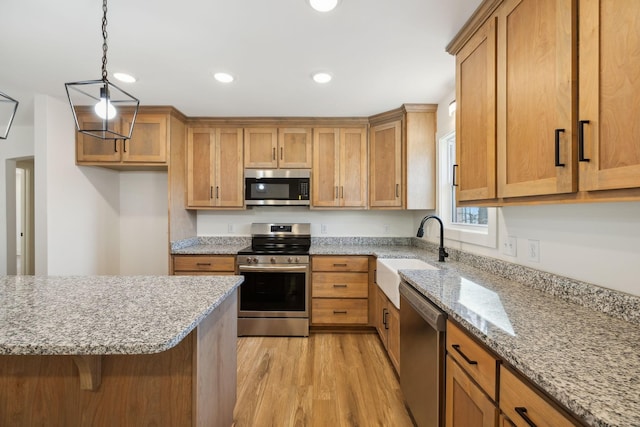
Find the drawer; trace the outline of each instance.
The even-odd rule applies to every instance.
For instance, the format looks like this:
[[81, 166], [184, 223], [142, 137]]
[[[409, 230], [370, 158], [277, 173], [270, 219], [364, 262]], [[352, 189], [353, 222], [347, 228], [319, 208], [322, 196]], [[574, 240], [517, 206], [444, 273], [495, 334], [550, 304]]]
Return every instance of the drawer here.
[[500, 408], [516, 427], [527, 427], [531, 425], [527, 422], [526, 417], [532, 423], [540, 427], [557, 427], [574, 426], [579, 425], [539, 394], [530, 386], [524, 381], [502, 365], [500, 371]]
[[181, 272], [235, 272], [235, 256], [214, 256], [206, 255], [202, 256], [194, 255], [174, 256], [173, 259], [174, 273], [177, 274]]
[[496, 400], [496, 384], [498, 359], [491, 354], [482, 346], [476, 342], [464, 331], [451, 322], [447, 321], [446, 339], [447, 343], [447, 351], [482, 389], [491, 399]]
[[340, 299], [318, 298], [312, 298], [312, 324], [368, 324], [368, 299]]
[[314, 272], [312, 275], [312, 297], [333, 298], [368, 298], [368, 273], [344, 273], [322, 272]]
[[342, 271], [355, 272], [368, 272], [368, 257], [364, 256], [341, 256], [337, 257], [331, 256], [314, 256], [312, 262], [312, 270], [317, 271], [338, 272]]

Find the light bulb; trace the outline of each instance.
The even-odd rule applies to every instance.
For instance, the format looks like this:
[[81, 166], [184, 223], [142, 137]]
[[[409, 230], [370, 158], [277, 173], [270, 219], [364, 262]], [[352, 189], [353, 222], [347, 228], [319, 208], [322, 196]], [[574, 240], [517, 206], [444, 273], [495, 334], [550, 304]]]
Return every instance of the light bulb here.
[[117, 113], [116, 109], [108, 99], [102, 97], [99, 102], [95, 105], [94, 110], [97, 115], [102, 119], [110, 120], [116, 117]]

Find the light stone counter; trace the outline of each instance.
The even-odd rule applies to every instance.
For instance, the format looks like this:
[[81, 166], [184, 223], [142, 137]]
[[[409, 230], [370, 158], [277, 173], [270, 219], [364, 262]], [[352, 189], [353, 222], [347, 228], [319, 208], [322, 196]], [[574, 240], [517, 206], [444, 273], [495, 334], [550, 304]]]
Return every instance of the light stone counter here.
[[0, 355], [55, 355], [141, 354], [158, 353], [174, 347], [231, 294], [244, 279], [240, 276], [102, 276], [68, 277], [8, 276], [0, 278]]

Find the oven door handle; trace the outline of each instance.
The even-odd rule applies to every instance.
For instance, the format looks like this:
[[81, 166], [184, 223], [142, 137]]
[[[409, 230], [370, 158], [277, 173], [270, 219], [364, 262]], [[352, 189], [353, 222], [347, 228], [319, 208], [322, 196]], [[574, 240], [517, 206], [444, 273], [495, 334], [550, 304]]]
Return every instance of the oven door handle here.
[[238, 268], [240, 272], [245, 271], [250, 272], [272, 272], [276, 271], [291, 272], [299, 272], [308, 270], [308, 265], [271, 265], [267, 266], [251, 265], [239, 265]]

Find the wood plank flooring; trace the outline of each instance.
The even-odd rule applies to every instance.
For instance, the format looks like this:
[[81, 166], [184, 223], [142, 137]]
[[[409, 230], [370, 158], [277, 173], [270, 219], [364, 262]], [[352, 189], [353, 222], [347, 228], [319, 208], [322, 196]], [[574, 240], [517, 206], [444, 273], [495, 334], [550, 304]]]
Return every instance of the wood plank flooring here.
[[379, 426], [407, 427], [414, 426], [405, 407], [397, 378], [383, 347], [375, 333], [312, 333], [309, 338], [245, 337], [238, 339], [238, 391], [233, 427], [291, 426], [334, 427]]

